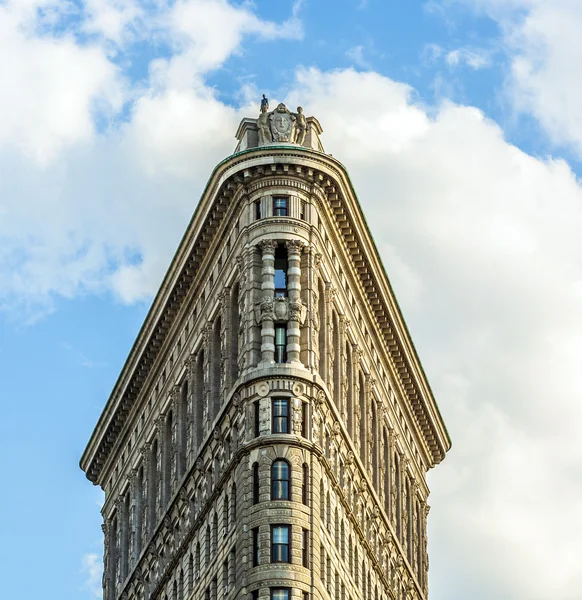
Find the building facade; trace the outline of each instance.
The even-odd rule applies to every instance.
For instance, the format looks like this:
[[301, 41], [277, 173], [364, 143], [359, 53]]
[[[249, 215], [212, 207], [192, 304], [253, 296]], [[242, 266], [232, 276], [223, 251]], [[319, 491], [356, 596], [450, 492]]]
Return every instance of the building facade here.
[[322, 150], [319, 121], [280, 105], [270, 112], [265, 98], [258, 119], [242, 119], [235, 153], [216, 166], [80, 462], [89, 479], [104, 489], [104, 600], [389, 600], [424, 600], [428, 595], [427, 517], [428, 513], [426, 472], [443, 459], [451, 444], [343, 165]]

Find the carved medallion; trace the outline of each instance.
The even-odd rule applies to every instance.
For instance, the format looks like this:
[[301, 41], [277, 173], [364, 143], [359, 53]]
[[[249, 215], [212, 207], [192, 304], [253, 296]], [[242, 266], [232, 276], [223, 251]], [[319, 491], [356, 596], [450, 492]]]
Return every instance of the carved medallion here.
[[257, 385], [256, 390], [257, 394], [262, 397], [266, 397], [270, 390], [270, 385], [266, 382], [262, 382]]
[[289, 142], [292, 140], [293, 126], [295, 118], [282, 102], [280, 103], [275, 110], [271, 113], [269, 117], [270, 126], [273, 142]]

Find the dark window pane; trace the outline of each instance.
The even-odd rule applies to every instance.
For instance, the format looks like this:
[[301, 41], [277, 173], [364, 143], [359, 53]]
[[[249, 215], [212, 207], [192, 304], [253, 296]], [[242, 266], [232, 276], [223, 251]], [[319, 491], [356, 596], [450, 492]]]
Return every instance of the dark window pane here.
[[274, 198], [274, 216], [288, 216], [288, 198]]
[[272, 466], [271, 491], [271, 496], [273, 500], [289, 500], [289, 466], [287, 462], [283, 460], [276, 460]]
[[271, 531], [272, 562], [290, 562], [289, 543], [289, 531], [290, 527], [287, 525], [279, 526], [272, 526]]
[[289, 403], [288, 399], [273, 399], [272, 412], [272, 433], [288, 433], [289, 431], [288, 423]]
[[287, 341], [286, 339], [287, 335], [286, 326], [282, 325], [277, 325], [275, 328], [275, 362], [279, 364], [286, 362], [287, 358], [287, 354], [286, 350], [287, 346]]

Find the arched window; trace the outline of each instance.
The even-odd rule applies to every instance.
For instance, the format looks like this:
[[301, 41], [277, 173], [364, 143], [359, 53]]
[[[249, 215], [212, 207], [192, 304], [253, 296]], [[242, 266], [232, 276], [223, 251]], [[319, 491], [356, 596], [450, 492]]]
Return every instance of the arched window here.
[[271, 469], [271, 500], [290, 500], [290, 469], [289, 464], [286, 460], [281, 459], [273, 461]]
[[211, 529], [209, 524], [206, 528], [205, 543], [205, 567], [208, 567], [210, 565], [211, 549]]
[[188, 594], [193, 590], [194, 576], [194, 561], [192, 553], [190, 553], [188, 563], [188, 577], [187, 594]]
[[259, 501], [259, 495], [260, 491], [259, 484], [259, 467], [258, 463], [254, 463], [252, 469], [252, 482], [253, 504], [257, 504]]
[[228, 494], [225, 494], [224, 500], [223, 503], [223, 523], [224, 533], [226, 534], [227, 531], [229, 526], [229, 499]]
[[233, 484], [231, 490], [231, 519], [232, 523], [235, 523], [236, 519], [236, 512], [237, 508], [236, 503], [236, 484]]
[[216, 512], [214, 513], [213, 522], [213, 528], [212, 532], [213, 536], [212, 543], [212, 547], [213, 555], [215, 555], [217, 550], [218, 542], [218, 517]]
[[198, 580], [200, 576], [201, 564], [201, 555], [200, 542], [197, 542], [195, 552], [195, 556], [194, 579]]

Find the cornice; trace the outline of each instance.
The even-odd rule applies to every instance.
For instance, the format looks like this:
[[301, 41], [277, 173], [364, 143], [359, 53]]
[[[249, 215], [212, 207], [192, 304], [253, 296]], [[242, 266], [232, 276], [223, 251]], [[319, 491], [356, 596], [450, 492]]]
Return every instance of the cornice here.
[[[320, 196], [325, 195], [337, 219], [347, 247], [357, 267], [362, 284], [385, 341], [387, 351], [402, 382], [420, 427], [429, 445], [435, 464], [441, 461], [450, 446], [450, 441], [382, 265], [345, 167], [333, 157], [304, 147], [288, 145], [249, 149], [230, 156], [215, 167], [123, 368], [80, 462], [81, 467], [93, 483], [100, 483], [100, 473], [121, 432], [146, 380], [166, 342], [173, 323], [193, 289], [206, 256], [220, 241], [216, 234], [235, 198], [247, 194], [250, 184], [275, 176], [282, 181], [288, 178], [305, 183], [296, 187]], [[357, 243], [350, 243], [354, 235]]]

